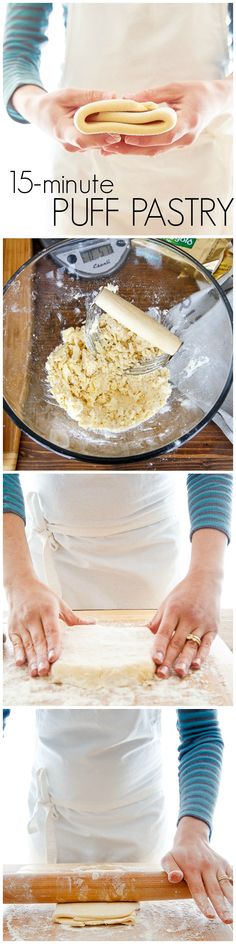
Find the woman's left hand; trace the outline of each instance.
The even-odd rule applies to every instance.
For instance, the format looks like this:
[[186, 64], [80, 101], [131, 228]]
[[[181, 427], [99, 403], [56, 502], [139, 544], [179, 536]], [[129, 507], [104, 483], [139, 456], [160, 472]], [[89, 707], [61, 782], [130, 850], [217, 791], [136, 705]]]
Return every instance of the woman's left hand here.
[[211, 849], [208, 836], [209, 832], [207, 824], [193, 817], [186, 816], [181, 819], [178, 825], [172, 849], [165, 854], [161, 864], [167, 875], [170, 883], [178, 883], [185, 878], [192, 896], [203, 915], [207, 918], [214, 919], [217, 915], [224, 924], [232, 923], [233, 917], [232, 913], [233, 893], [232, 883], [233, 877], [232, 868], [226, 860]]
[[[219, 629], [220, 613], [221, 579], [211, 570], [207, 570], [205, 566], [204, 569], [190, 569], [186, 577], [170, 593], [158, 609], [149, 626], [155, 637], [152, 656], [157, 666], [157, 673], [160, 678], [168, 678], [172, 669], [181, 677], [186, 677], [190, 668], [199, 669], [209, 653], [213, 641]], [[192, 641], [186, 641], [189, 634], [197, 635], [201, 641], [200, 646]]]

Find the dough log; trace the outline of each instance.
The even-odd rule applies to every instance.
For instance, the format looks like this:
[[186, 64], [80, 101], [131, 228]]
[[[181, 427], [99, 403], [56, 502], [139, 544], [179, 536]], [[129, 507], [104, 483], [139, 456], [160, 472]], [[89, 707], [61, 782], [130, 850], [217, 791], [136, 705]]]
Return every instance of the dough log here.
[[74, 122], [75, 126], [81, 133], [90, 134], [118, 133], [122, 135], [159, 135], [171, 130], [175, 126], [177, 119], [176, 112], [170, 107], [164, 103], [158, 104], [151, 102], [142, 103], [130, 100], [120, 99], [113, 99], [94, 102], [80, 107], [76, 112], [74, 116]]
[[180, 339], [163, 325], [138, 308], [134, 305], [124, 299], [116, 293], [105, 287], [98, 294], [94, 299], [94, 303], [109, 315], [129, 330], [154, 346], [159, 348], [163, 352], [172, 355], [177, 351], [182, 343]]

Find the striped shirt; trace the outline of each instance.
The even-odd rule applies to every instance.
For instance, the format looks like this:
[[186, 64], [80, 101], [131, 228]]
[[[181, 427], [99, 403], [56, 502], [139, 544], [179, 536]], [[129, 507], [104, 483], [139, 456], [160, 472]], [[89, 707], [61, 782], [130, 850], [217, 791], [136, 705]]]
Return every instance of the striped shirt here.
[[[226, 474], [190, 473], [187, 478], [188, 503], [190, 520], [190, 538], [196, 530], [208, 528], [219, 530], [226, 534], [228, 541], [230, 540], [231, 530], [231, 513], [233, 478], [231, 474]], [[5, 473], [3, 477], [3, 512], [11, 512], [26, 520], [25, 507], [23, 494], [18, 473]]]
[[207, 823], [211, 833], [212, 825], [212, 819], [219, 787], [222, 763], [223, 743], [216, 710], [198, 710], [181, 709], [177, 711], [178, 717], [177, 726], [179, 733], [180, 741], [178, 750], [179, 756], [179, 784], [180, 804], [178, 821], [184, 816], [193, 816]]
[[[20, 123], [27, 123], [25, 119], [14, 109], [11, 103], [11, 99], [17, 88], [23, 85], [34, 85], [43, 88], [43, 84], [40, 75], [40, 67], [42, 48], [48, 40], [47, 34], [50, 15], [53, 7], [53, 3], [18, 3], [12, 2], [7, 5], [7, 10], [3, 49], [3, 66], [4, 100], [9, 116]], [[65, 25], [67, 18], [67, 5], [62, 3]]]
[[[179, 736], [179, 806], [178, 823], [183, 816], [189, 816], [199, 819], [207, 824], [211, 835], [214, 810], [217, 798], [219, 787], [222, 763], [223, 747], [224, 747], [216, 710], [185, 709], [177, 709], [177, 725]], [[10, 711], [5, 708], [3, 712], [4, 728]]]

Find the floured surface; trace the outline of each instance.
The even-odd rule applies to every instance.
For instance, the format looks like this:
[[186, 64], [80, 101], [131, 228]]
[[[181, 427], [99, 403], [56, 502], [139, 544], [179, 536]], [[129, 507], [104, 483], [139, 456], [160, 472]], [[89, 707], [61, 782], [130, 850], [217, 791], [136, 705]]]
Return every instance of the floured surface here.
[[52, 665], [51, 673], [52, 681], [60, 683], [74, 683], [85, 688], [87, 691], [95, 686], [101, 688], [116, 685], [123, 687], [136, 684], [150, 682], [155, 674], [155, 666], [151, 654], [153, 643], [153, 635], [147, 627], [134, 627], [120, 626], [116, 629], [111, 625], [105, 623], [92, 626], [73, 627], [67, 630], [63, 628], [63, 639], [62, 652], [58, 661]]
[[[125, 705], [160, 706], [164, 705], [181, 706], [203, 706], [208, 707], [232, 704], [232, 654], [219, 636], [214, 642], [210, 656], [200, 671], [190, 673], [187, 679], [181, 680], [174, 674], [170, 679], [160, 681], [156, 675], [152, 681], [142, 685], [138, 683], [125, 687], [114, 685], [98, 688], [93, 692], [80, 689], [74, 684], [66, 684], [66, 706], [89, 706], [96, 707], [101, 705], [120, 706]], [[25, 705], [64, 706], [65, 700], [64, 686], [54, 684], [50, 675], [46, 678], [30, 678], [26, 667], [16, 668], [10, 643], [4, 646], [4, 706]], [[125, 622], [128, 631], [133, 631], [134, 623]], [[121, 625], [114, 620], [113, 625], [115, 642], [115, 632]], [[137, 618], [135, 625], [141, 625]]]
[[135, 920], [135, 916], [138, 907], [137, 903], [121, 902], [92, 902], [84, 903], [80, 903], [62, 904], [57, 905], [52, 919], [56, 923], [63, 924], [70, 927], [97, 926], [103, 925], [130, 924], [134, 924]]
[[105, 926], [90, 928], [76, 928], [64, 927], [54, 923], [53, 919], [54, 905], [32, 905], [12, 905], [4, 908], [4, 940], [19, 941], [41, 941], [45, 940], [64, 941], [147, 941], [151, 940], [160, 941], [178, 940], [183, 941], [215, 941], [232, 940], [232, 929], [228, 926], [224, 926], [217, 918], [211, 921], [204, 918], [199, 911], [193, 901], [164, 902], [142, 902], [136, 914], [135, 926], [124, 925], [111, 927]]

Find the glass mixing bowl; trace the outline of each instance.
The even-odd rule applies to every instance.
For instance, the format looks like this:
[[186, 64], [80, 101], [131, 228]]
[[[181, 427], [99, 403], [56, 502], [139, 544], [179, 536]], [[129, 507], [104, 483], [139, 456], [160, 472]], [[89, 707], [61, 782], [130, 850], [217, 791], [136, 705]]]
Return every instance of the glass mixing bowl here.
[[[129, 462], [161, 455], [179, 447], [203, 428], [219, 409], [229, 389], [232, 378], [232, 311], [226, 295], [220, 286], [204, 267], [187, 254], [164, 240], [131, 240], [129, 253], [122, 265], [112, 276], [84, 279], [58, 263], [58, 250], [65, 251], [72, 241], [64, 240], [58, 244], [58, 239], [56, 244], [37, 254], [18, 270], [5, 286], [4, 297], [4, 408], [17, 425], [35, 440], [54, 451], [65, 456], [103, 464]], [[171, 395], [165, 406], [153, 417], [137, 427], [119, 432], [84, 430], [59, 407], [50, 394], [45, 368], [45, 363], [49, 354], [61, 341], [61, 331], [67, 327], [81, 325], [100, 286], [108, 281], [118, 286], [119, 294], [173, 330], [183, 341], [181, 348], [169, 361], [170, 377], [172, 385]]]

